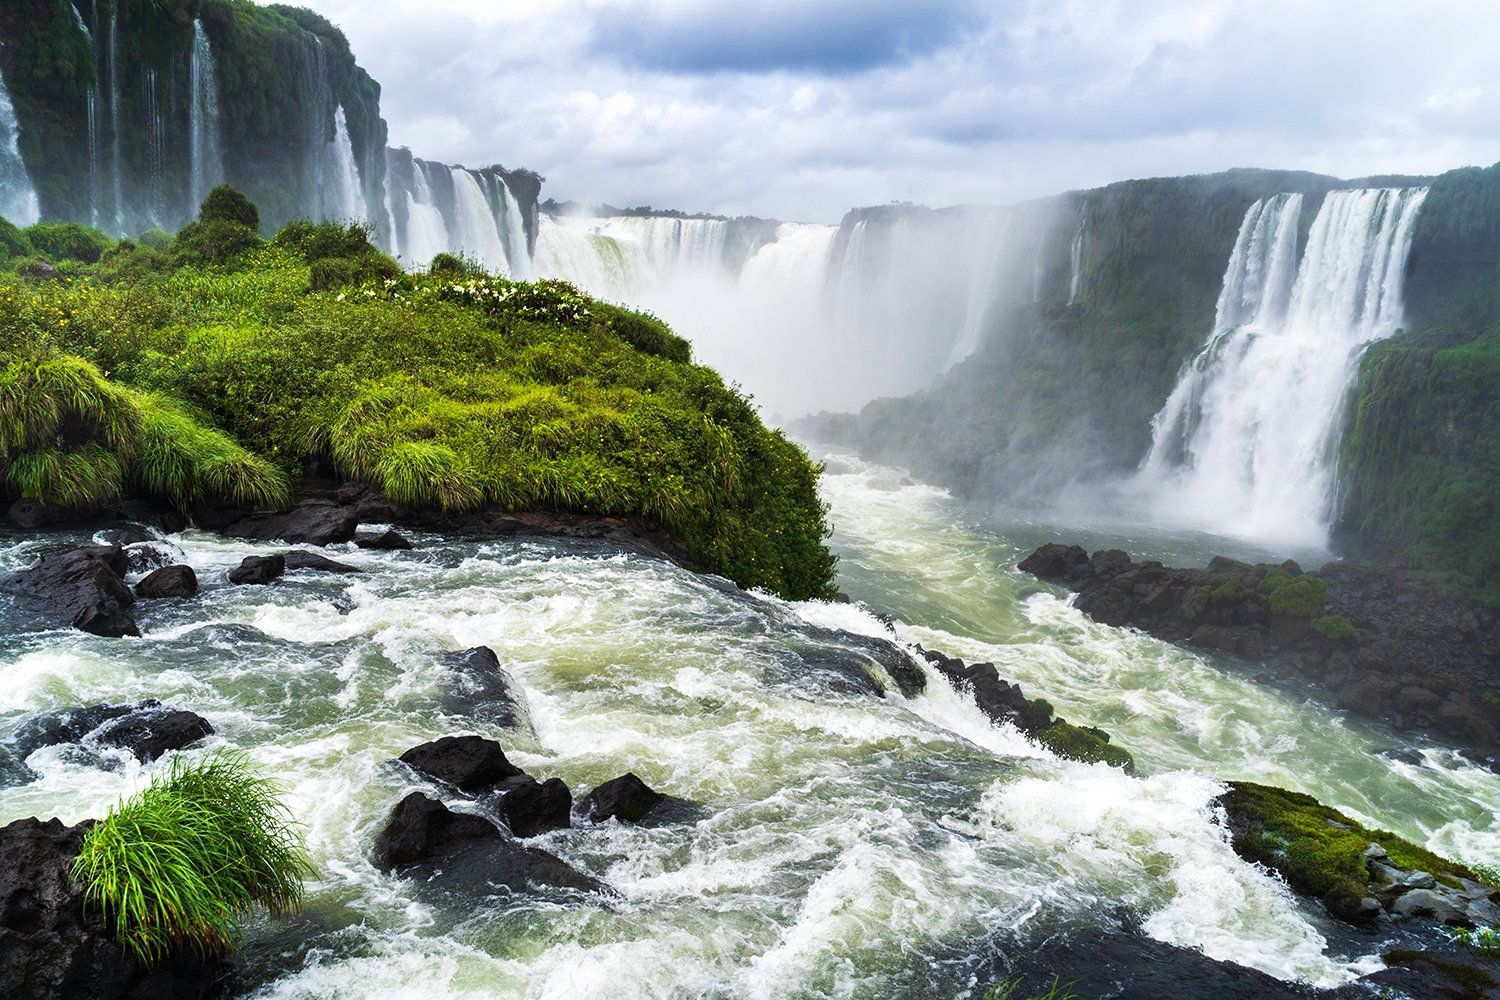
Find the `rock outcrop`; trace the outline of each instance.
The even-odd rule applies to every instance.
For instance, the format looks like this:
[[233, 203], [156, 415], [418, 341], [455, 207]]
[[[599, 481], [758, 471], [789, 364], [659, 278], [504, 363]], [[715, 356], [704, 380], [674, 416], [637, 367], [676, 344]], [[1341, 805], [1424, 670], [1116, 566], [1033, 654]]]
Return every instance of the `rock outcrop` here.
[[1398, 570], [1330, 564], [1315, 574], [1306, 574], [1294, 563], [1252, 565], [1217, 556], [1203, 569], [1168, 568], [1156, 561], [1136, 562], [1119, 549], [1088, 554], [1081, 547], [1050, 544], [1035, 550], [1018, 568], [1078, 591], [1077, 607], [1104, 624], [1132, 626], [1164, 639], [1233, 655], [1266, 665], [1272, 673], [1324, 687], [1341, 708], [1411, 731], [1423, 732], [1461, 744], [1477, 759], [1500, 768], [1500, 615], [1491, 609], [1442, 595]]
[[590, 822], [599, 823], [613, 819], [630, 823], [640, 823], [659, 806], [668, 801], [668, 797], [652, 789], [632, 772], [602, 783], [580, 801], [580, 811]]
[[223, 961], [186, 954], [174, 955], [147, 970], [113, 943], [99, 914], [87, 905], [68, 873], [90, 824], [68, 827], [56, 819], [46, 821], [22, 819], [0, 828], [0, 986], [5, 996], [40, 1000], [190, 1000], [227, 994], [233, 968]]
[[189, 566], [180, 564], [163, 567], [150, 573], [136, 585], [136, 597], [147, 599], [186, 598], [194, 596], [198, 588], [198, 581], [194, 570]]
[[398, 803], [375, 845], [375, 862], [383, 870], [399, 874], [430, 874], [448, 887], [486, 891], [501, 888], [516, 892], [562, 889], [584, 892], [609, 892], [606, 884], [576, 869], [549, 852], [519, 844], [482, 816], [455, 812], [417, 791]]
[[414, 747], [402, 754], [399, 760], [419, 772], [470, 794], [482, 794], [498, 790], [514, 779], [525, 778], [525, 772], [508, 760], [498, 743], [478, 736], [448, 736]]
[[213, 734], [214, 730], [208, 721], [195, 713], [165, 705], [153, 698], [133, 704], [103, 704], [38, 716], [25, 723], [9, 741], [10, 749], [19, 760], [44, 747], [76, 743], [90, 750], [125, 749], [142, 762], [151, 762], [170, 751], [184, 748]]
[[139, 636], [140, 632], [128, 610], [136, 598], [122, 578], [128, 567], [126, 553], [117, 545], [80, 547], [44, 555], [36, 566], [12, 574], [4, 583], [4, 589], [20, 597], [34, 607], [44, 619], [105, 637]]
[[243, 559], [241, 564], [228, 574], [229, 582], [238, 585], [265, 585], [282, 576], [285, 571], [285, 559], [281, 554], [271, 556], [250, 556]]

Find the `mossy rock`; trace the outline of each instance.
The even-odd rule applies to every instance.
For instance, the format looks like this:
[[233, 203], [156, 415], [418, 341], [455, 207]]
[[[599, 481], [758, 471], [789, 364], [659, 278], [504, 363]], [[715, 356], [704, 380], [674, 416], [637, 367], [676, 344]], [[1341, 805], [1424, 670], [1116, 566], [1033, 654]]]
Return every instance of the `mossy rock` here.
[[1321, 900], [1333, 915], [1355, 922], [1367, 915], [1361, 904], [1373, 893], [1364, 852], [1374, 843], [1386, 850], [1390, 864], [1401, 869], [1426, 871], [1446, 886], [1457, 887], [1461, 878], [1483, 883], [1485, 878], [1466, 866], [1441, 857], [1388, 831], [1370, 830], [1348, 816], [1303, 793], [1247, 782], [1232, 782], [1219, 801], [1227, 813], [1235, 850], [1240, 856], [1278, 872], [1296, 892]]
[[1096, 729], [1079, 727], [1058, 719], [1036, 734], [1037, 741], [1061, 757], [1086, 763], [1103, 763], [1123, 769], [1127, 773], [1134, 773], [1135, 768], [1133, 756], [1124, 749], [1110, 744], [1108, 734]]

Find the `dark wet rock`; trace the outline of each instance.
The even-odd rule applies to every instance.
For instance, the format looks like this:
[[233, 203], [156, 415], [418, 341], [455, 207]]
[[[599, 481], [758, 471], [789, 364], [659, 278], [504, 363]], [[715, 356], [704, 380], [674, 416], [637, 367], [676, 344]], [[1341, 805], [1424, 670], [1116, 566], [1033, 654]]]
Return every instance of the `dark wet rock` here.
[[231, 583], [241, 585], [266, 585], [283, 575], [286, 567], [285, 558], [279, 554], [271, 556], [254, 556], [246, 557], [237, 568], [231, 571], [228, 578]]
[[479, 646], [457, 653], [444, 654], [461, 679], [461, 688], [456, 707], [481, 715], [503, 727], [534, 736], [529, 707], [523, 688], [501, 665], [497, 655], [487, 647]]
[[136, 596], [147, 599], [188, 598], [196, 594], [198, 587], [198, 580], [193, 569], [186, 565], [172, 565], [154, 571], [136, 585]]
[[24, 530], [32, 531], [61, 526], [88, 524], [112, 517], [113, 512], [106, 508], [95, 507], [83, 508], [68, 507], [31, 499], [18, 499], [6, 511], [6, 519], [12, 526]]
[[994, 722], [1010, 724], [1062, 757], [1086, 763], [1103, 763], [1124, 769], [1128, 773], [1134, 773], [1134, 761], [1130, 752], [1111, 744], [1111, 735], [1098, 728], [1076, 726], [1054, 715], [1053, 707], [1045, 699], [1028, 699], [1019, 686], [1001, 679], [993, 663], [966, 664], [963, 660], [918, 647], [923, 657], [959, 690], [970, 694], [979, 708]]
[[414, 548], [412, 542], [404, 536], [394, 530], [388, 530], [378, 535], [356, 538], [355, 542], [358, 548], [375, 551], [399, 551], [410, 550]]
[[509, 762], [499, 744], [479, 736], [447, 736], [412, 748], [401, 755], [400, 761], [422, 774], [446, 783], [462, 791], [477, 794], [495, 790], [508, 780], [525, 776], [525, 772]]
[[1293, 562], [1253, 565], [1217, 556], [1203, 569], [1164, 567], [1160, 562], [1135, 562], [1118, 549], [1087, 554], [1081, 547], [1050, 544], [1037, 549], [1019, 564], [1021, 569], [1078, 591], [1077, 607], [1101, 623], [1134, 626], [1160, 638], [1273, 666], [1273, 674], [1323, 688], [1340, 708], [1408, 730], [1448, 739], [1487, 758], [1500, 752], [1500, 611], [1445, 594], [1397, 569], [1330, 564], [1311, 575]]
[[365, 572], [358, 568], [306, 550], [291, 550], [284, 554], [285, 568], [288, 572], [302, 570], [343, 574], [357, 574]]
[[1360, 979], [1359, 983], [1381, 991], [1374, 997], [1449, 998], [1456, 1000], [1500, 1000], [1500, 962], [1440, 937], [1422, 940], [1419, 947], [1403, 947], [1387, 951], [1381, 956], [1389, 968]]
[[120, 516], [136, 525], [142, 525], [170, 534], [181, 532], [189, 526], [188, 518], [178, 508], [145, 498], [133, 497], [122, 500], [119, 505]]
[[0, 981], [5, 996], [35, 1000], [157, 1000], [202, 998], [227, 994], [233, 967], [222, 961], [189, 955], [172, 955], [149, 971], [124, 953], [108, 935], [100, 915], [87, 904], [67, 873], [90, 824], [68, 827], [55, 819], [44, 822], [34, 818], [19, 820], [0, 829]]
[[612, 819], [633, 823], [641, 822], [658, 807], [668, 801], [668, 797], [652, 789], [632, 772], [603, 783], [590, 792], [580, 803], [580, 811], [590, 822], [599, 823]]
[[9, 742], [17, 758], [23, 759], [42, 747], [66, 744], [84, 744], [97, 749], [127, 749], [143, 762], [153, 761], [169, 751], [183, 748], [212, 734], [214, 730], [206, 720], [194, 713], [164, 705], [154, 698], [133, 704], [103, 704], [35, 717], [26, 723]]
[[513, 783], [500, 801], [499, 814], [509, 828], [517, 837], [526, 838], [571, 826], [572, 797], [567, 785], [560, 779], [553, 777], [541, 783], [530, 777]]
[[519, 844], [484, 817], [453, 812], [441, 803], [415, 791], [398, 803], [376, 843], [375, 858], [380, 869], [403, 874], [429, 875], [453, 886], [501, 887], [516, 891], [534, 891], [550, 887], [586, 892], [608, 892], [606, 884], [576, 869], [549, 852]]
[[278, 540], [298, 544], [326, 545], [353, 541], [362, 515], [358, 507], [323, 498], [308, 498], [286, 511], [275, 513], [249, 513], [234, 511], [199, 511], [198, 516], [200, 522], [228, 537], [262, 541]]
[[32, 603], [47, 620], [68, 624], [81, 630], [108, 637], [139, 636], [139, 629], [127, 610], [134, 602], [134, 595], [122, 579], [128, 563], [124, 551], [117, 546], [85, 546], [45, 555], [35, 567], [12, 574], [4, 583], [4, 589]]
[[[1306, 985], [1284, 982], [1261, 972], [1231, 962], [1215, 960], [1196, 950], [1163, 943], [1134, 930], [1081, 929], [1009, 949], [1000, 957], [987, 956], [976, 964], [977, 985], [966, 996], [974, 1000], [983, 999], [994, 984], [1020, 979], [1016, 997], [1044, 996], [1054, 981], [1067, 985], [1070, 995], [1094, 1000], [1304, 1000], [1311, 995]], [[1311, 993], [1324, 1000], [1368, 1000], [1370, 994], [1353, 986], [1339, 990]]]
[[131, 573], [147, 573], [175, 563], [181, 554], [161, 543], [146, 542], [129, 545], [124, 549], [127, 559], [127, 571]]

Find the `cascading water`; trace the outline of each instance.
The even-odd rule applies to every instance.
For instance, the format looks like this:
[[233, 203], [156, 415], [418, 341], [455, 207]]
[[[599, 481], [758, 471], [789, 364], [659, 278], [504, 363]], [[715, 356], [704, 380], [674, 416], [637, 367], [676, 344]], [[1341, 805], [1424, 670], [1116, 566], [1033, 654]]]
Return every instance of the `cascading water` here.
[[123, 233], [126, 229], [126, 205], [124, 193], [123, 150], [123, 132], [121, 118], [121, 98], [122, 94], [118, 43], [119, 21], [118, 0], [110, 5], [110, 14], [107, 47], [110, 87], [111, 157], [111, 170], [113, 185], [114, 224], [116, 232]]
[[1393, 335], [1401, 323], [1403, 279], [1413, 226], [1427, 188], [1332, 191], [1324, 200], [1293, 278], [1302, 196], [1289, 194], [1255, 203], [1245, 216], [1226, 272], [1214, 327], [1202, 351], [1187, 367], [1154, 424], [1153, 445], [1137, 480], [1165, 515], [1220, 532], [1277, 544], [1319, 547], [1326, 545], [1336, 491], [1335, 459], [1344, 401], [1365, 347]]
[[[409, 996], [788, 998], [969, 995], [993, 948], [1017, 955], [1066, 928], [1138, 921], [1150, 936], [1287, 978], [1332, 984], [1374, 964], [1375, 937], [1341, 949], [1323, 915], [1231, 849], [1211, 807], [1221, 777], [1283, 783], [1453, 857], [1483, 859], [1499, 850], [1500, 779], [1432, 745], [1412, 746], [1415, 765], [1379, 755], [1396, 737], [1357, 722], [1331, 726], [1323, 710], [1137, 632], [1098, 625], [1012, 568], [1020, 552], [1004, 539], [965, 527], [966, 512], [941, 492], [836, 455], [826, 480], [844, 589], [897, 614], [890, 627], [853, 605], [783, 603], [596, 543], [538, 538], [481, 541], [416, 534], [417, 552], [329, 551], [362, 574], [290, 573], [272, 587], [233, 587], [224, 577], [245, 555], [284, 552], [285, 545], [239, 542], [191, 531], [165, 540], [202, 581], [197, 599], [138, 604], [142, 637], [124, 641], [25, 626], [0, 602], [0, 746], [42, 712], [155, 697], [205, 715], [217, 731], [205, 748], [237, 746], [280, 780], [314, 858], [305, 919], [294, 927], [251, 921], [236, 959], [247, 995], [263, 998]], [[380, 872], [370, 854], [393, 805], [413, 790], [481, 810], [389, 761], [416, 743], [464, 731], [500, 740], [511, 760], [535, 775], [563, 778], [577, 794], [626, 771], [694, 804], [688, 819], [649, 826], [583, 821], [530, 842], [609, 882], [619, 897], [470, 894]], [[982, 713], [931, 670], [921, 695], [871, 694], [866, 671], [892, 687], [873, 648], [892, 639], [989, 661], [1071, 719], [1100, 720], [1139, 758], [1142, 776], [1060, 760]], [[0, 779], [0, 824], [25, 816], [96, 817], [162, 766], [80, 746], [41, 748]], [[530, 727], [507, 724], [442, 653], [488, 644], [530, 706]], [[0, 532], [0, 572], [24, 566], [53, 541]]]
[[436, 203], [424, 170], [419, 167], [414, 173], [414, 186], [412, 191], [405, 193], [407, 208], [407, 224], [402, 243], [402, 252], [409, 264], [415, 266], [426, 265], [438, 254], [450, 249], [450, 243], [442, 213]]
[[1084, 246], [1086, 235], [1086, 217], [1080, 217], [1070, 248], [1070, 266], [1069, 289], [1067, 304], [1071, 306], [1078, 302], [1082, 293], [1083, 281], [1083, 262]]
[[168, 225], [167, 172], [167, 132], [165, 114], [156, 69], [143, 68], [141, 77], [147, 136], [147, 166], [146, 201], [150, 223], [155, 226]]
[[[85, 39], [90, 55], [90, 63], [94, 70], [94, 75], [88, 82], [85, 98], [85, 126], [88, 150], [89, 219], [92, 226], [99, 227], [101, 219], [101, 209], [100, 205], [102, 176], [101, 163], [100, 123], [98, 114], [99, 92], [99, 55], [96, 48], [94, 34], [75, 2], [72, 6], [76, 26]], [[92, 12], [97, 17], [97, 7]]]
[[370, 213], [366, 202], [343, 106], [339, 104], [335, 110], [333, 137], [327, 145], [325, 154], [326, 168], [323, 173], [326, 183], [324, 194], [324, 217], [338, 220], [367, 221]]
[[979, 349], [988, 331], [991, 308], [1000, 298], [999, 287], [1005, 273], [999, 262], [1013, 219], [1012, 213], [1004, 209], [990, 209], [982, 226], [976, 252], [970, 259], [965, 312], [959, 334], [947, 359], [948, 368], [958, 363]]
[[475, 259], [489, 270], [510, 273], [511, 269], [502, 234], [494, 211], [479, 181], [471, 171], [460, 167], [453, 167], [452, 177], [455, 200], [455, 225], [451, 233], [452, 249]]
[[195, 207], [201, 204], [211, 189], [223, 180], [224, 171], [217, 72], [211, 43], [199, 19], [194, 25], [194, 42], [190, 70], [191, 100], [190, 113], [191, 169], [191, 204]]
[[0, 215], [17, 225], [25, 226], [37, 222], [40, 216], [39, 200], [19, 149], [19, 122], [6, 84], [0, 77]]

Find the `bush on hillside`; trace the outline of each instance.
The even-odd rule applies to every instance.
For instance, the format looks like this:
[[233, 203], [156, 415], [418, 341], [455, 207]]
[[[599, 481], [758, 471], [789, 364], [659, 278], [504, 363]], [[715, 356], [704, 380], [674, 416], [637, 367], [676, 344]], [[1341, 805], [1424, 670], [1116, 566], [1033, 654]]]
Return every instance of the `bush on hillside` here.
[[241, 192], [230, 185], [222, 184], [212, 190], [202, 204], [199, 214], [199, 220], [203, 222], [221, 221], [234, 223], [258, 231], [260, 226], [260, 218], [258, 209], [250, 199]]
[[71, 260], [90, 264], [98, 262], [114, 241], [101, 231], [78, 223], [66, 222], [48, 222], [36, 224], [24, 230], [24, 235], [35, 249], [56, 261]]

